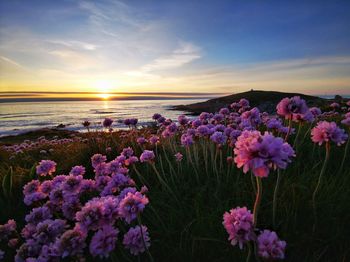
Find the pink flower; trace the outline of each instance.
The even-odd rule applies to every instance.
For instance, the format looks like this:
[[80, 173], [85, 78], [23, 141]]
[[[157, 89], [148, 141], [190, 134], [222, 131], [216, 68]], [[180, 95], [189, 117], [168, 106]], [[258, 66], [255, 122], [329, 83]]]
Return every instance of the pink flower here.
[[175, 157], [177, 162], [181, 162], [183, 158], [183, 155], [179, 152], [175, 154]]
[[258, 253], [259, 256], [265, 259], [272, 260], [280, 259], [284, 259], [285, 256], [284, 251], [285, 253], [286, 242], [279, 239], [276, 233], [272, 231], [268, 230], [264, 230], [258, 237], [257, 239]]
[[246, 173], [251, 169], [255, 176], [263, 177], [267, 177], [271, 169], [276, 169], [278, 168], [285, 169], [293, 156], [295, 155], [293, 148], [280, 137], [275, 137], [271, 134], [267, 132], [263, 135], [258, 131], [243, 131], [241, 135], [238, 137], [234, 151], [235, 156], [234, 160], [238, 168], [243, 167], [243, 172]]
[[343, 144], [346, 140], [347, 139], [347, 135], [344, 130], [339, 128], [335, 122], [332, 122], [322, 121], [317, 124], [317, 126], [312, 129], [311, 134], [312, 141], [321, 145], [325, 142], [329, 142], [332, 141], [338, 145], [339, 145]]
[[103, 122], [103, 126], [107, 128], [107, 127], [111, 127], [111, 126], [113, 122], [114, 121], [110, 118], [105, 118]]
[[155, 156], [153, 151], [149, 150], [144, 150], [140, 157], [140, 161], [143, 162], [150, 162], [154, 160]]
[[280, 101], [277, 106], [277, 114], [278, 114], [285, 117], [285, 119], [291, 119], [295, 120], [296, 118], [300, 119], [302, 117], [299, 115], [303, 115], [306, 114], [309, 110], [306, 104], [305, 100], [301, 99], [299, 96], [295, 96], [291, 98], [285, 98]]
[[150, 244], [150, 239], [147, 227], [142, 225], [140, 226], [142, 227], [138, 226], [130, 228], [128, 232], [124, 235], [123, 242], [124, 245], [127, 250], [128, 248], [131, 254], [136, 256], [141, 253], [142, 253], [147, 249], [149, 248]]
[[241, 250], [244, 244], [254, 239], [253, 224], [253, 216], [249, 210], [245, 207], [238, 207], [229, 211], [231, 213], [225, 212], [223, 216], [223, 224], [226, 230], [229, 235], [228, 239], [234, 247], [238, 243]]
[[43, 176], [50, 175], [56, 171], [56, 162], [49, 160], [41, 160], [36, 168], [36, 173], [41, 176]]

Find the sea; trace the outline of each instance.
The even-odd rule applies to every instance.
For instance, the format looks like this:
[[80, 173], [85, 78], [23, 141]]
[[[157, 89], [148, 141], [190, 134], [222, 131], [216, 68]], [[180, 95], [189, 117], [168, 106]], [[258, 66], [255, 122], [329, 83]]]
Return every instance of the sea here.
[[0, 103], [0, 137], [11, 135], [17, 135], [24, 132], [36, 130], [42, 128], [54, 128], [61, 124], [65, 125], [64, 129], [80, 131], [84, 132], [85, 128], [82, 126], [82, 122], [86, 120], [91, 121], [91, 129], [99, 129], [104, 118], [108, 117], [114, 119], [113, 128], [118, 129], [127, 128], [120, 122], [127, 118], [138, 118], [140, 125], [146, 125], [152, 121], [152, 117], [154, 113], [159, 113], [168, 118], [177, 119], [178, 115], [185, 113], [180, 111], [169, 110], [173, 105], [189, 104], [208, 100], [206, 99], [172, 99], [170, 100], [127, 100], [123, 101], [113, 100], [89, 101], [62, 101], [28, 102], [18, 102]]

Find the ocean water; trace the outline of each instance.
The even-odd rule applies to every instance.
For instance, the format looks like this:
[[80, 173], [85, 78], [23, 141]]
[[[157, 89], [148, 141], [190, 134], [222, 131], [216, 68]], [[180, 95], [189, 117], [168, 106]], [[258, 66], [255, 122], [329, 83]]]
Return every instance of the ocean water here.
[[170, 100], [146, 100], [110, 101], [106, 100], [102, 101], [72, 101], [38, 102], [26, 102], [0, 103], [0, 136], [15, 135], [21, 133], [46, 127], [55, 127], [60, 124], [66, 125], [65, 129], [72, 130], [85, 131], [81, 124], [84, 120], [88, 120], [92, 123], [91, 128], [97, 127], [100, 122], [106, 117], [110, 117], [115, 120], [112, 127], [121, 129], [126, 127], [117, 121], [132, 117], [138, 118], [140, 124], [146, 124], [150, 122], [154, 113], [160, 113], [166, 117], [174, 119], [185, 112], [169, 110], [172, 105], [188, 104], [203, 101], [208, 99], [174, 99]]

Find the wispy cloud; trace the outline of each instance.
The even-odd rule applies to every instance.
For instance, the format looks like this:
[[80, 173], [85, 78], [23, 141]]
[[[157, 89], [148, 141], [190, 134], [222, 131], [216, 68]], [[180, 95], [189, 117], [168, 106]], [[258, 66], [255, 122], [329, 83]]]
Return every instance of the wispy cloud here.
[[141, 71], [146, 73], [149, 72], [165, 70], [177, 68], [189, 63], [197, 59], [201, 58], [200, 49], [199, 47], [191, 43], [181, 42], [179, 48], [173, 51], [170, 55], [166, 55], [162, 57], [156, 59], [150, 63], [145, 65], [141, 69]]
[[74, 40], [47, 40], [47, 42], [56, 45], [60, 45], [71, 48], [78, 49], [87, 50], [91, 51], [96, 49], [98, 46], [94, 44], [86, 42]]
[[3, 56], [0, 56], [0, 59], [17, 67], [22, 68], [23, 68], [23, 66], [11, 59]]

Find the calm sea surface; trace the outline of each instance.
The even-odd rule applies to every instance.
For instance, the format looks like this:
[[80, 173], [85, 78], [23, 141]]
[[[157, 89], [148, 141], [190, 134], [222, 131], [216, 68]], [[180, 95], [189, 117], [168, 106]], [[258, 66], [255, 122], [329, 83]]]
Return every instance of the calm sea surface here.
[[28, 102], [0, 103], [0, 136], [15, 135], [25, 131], [29, 131], [46, 127], [55, 127], [60, 124], [66, 125], [66, 129], [83, 131], [81, 123], [85, 120], [89, 120], [93, 127], [98, 125], [96, 123], [100, 122], [106, 117], [110, 117], [114, 119], [113, 128], [122, 128], [126, 126], [116, 121], [131, 117], [138, 118], [141, 125], [151, 121], [153, 113], [159, 113], [167, 117], [174, 119], [184, 112], [168, 110], [171, 105], [188, 104], [203, 101], [208, 99], [179, 99], [177, 100], [151, 100], [105, 101], [69, 101], [47, 102]]

